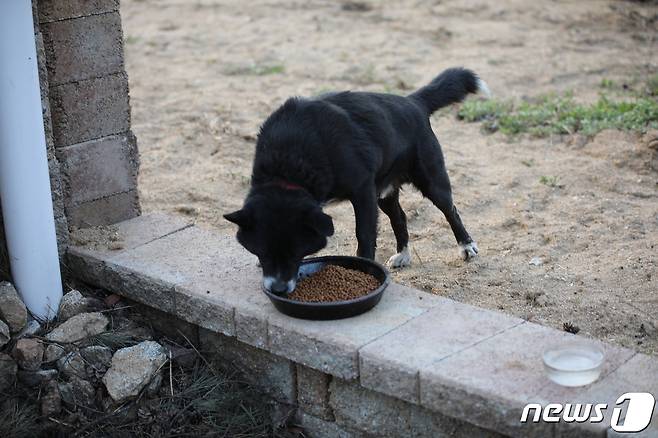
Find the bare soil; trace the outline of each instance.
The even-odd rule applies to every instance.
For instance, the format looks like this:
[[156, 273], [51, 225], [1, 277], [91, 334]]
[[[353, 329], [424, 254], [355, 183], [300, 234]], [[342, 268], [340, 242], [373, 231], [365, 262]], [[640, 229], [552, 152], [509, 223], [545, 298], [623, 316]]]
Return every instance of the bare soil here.
[[[122, 6], [134, 128], [140, 143], [142, 169], [139, 184], [144, 209], [180, 212], [230, 234], [236, 230], [220, 216], [239, 207], [248, 189], [255, 137], [263, 119], [289, 96], [316, 94], [330, 90], [355, 89], [406, 93], [422, 85], [446, 67], [462, 65], [476, 70], [498, 98], [521, 98], [571, 90], [578, 101], [596, 100], [603, 78], [635, 88], [658, 69], [658, 8], [654, 2], [570, 1], [396, 0], [366, 3], [311, 0], [253, 1], [123, 0]], [[563, 136], [540, 139], [483, 134], [478, 125], [457, 121], [453, 110], [433, 117], [433, 125], [442, 145], [453, 184], [455, 201], [470, 232], [478, 242], [481, 256], [468, 264], [458, 259], [456, 243], [442, 214], [412, 188], [404, 190], [401, 203], [409, 218], [413, 266], [392, 273], [396, 281], [460, 301], [502, 311], [560, 329], [568, 322], [567, 329], [652, 354], [658, 354], [658, 173], [652, 169], [649, 142], [655, 136], [606, 131], [591, 138]], [[349, 204], [329, 207], [337, 232], [323, 253], [352, 254], [355, 248], [353, 213]], [[386, 217], [381, 218], [377, 259], [384, 263], [396, 248]]]

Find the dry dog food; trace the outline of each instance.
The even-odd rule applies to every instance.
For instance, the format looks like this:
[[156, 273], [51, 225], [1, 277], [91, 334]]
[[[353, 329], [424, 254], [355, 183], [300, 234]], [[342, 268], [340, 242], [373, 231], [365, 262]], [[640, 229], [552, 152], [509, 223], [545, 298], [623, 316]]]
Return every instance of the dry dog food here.
[[373, 276], [369, 274], [355, 270], [349, 269], [334, 265], [327, 265], [315, 273], [299, 281], [294, 291], [287, 297], [293, 300], [309, 302], [328, 302], [348, 300], [354, 299], [367, 294], [380, 286], [380, 282]]

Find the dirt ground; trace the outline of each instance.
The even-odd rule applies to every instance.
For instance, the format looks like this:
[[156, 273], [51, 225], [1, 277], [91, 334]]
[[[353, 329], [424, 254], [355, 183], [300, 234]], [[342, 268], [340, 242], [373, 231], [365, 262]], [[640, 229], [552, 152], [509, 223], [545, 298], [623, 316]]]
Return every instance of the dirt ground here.
[[[232, 234], [235, 229], [220, 216], [241, 206], [248, 188], [255, 137], [262, 120], [290, 95], [312, 95], [331, 90], [356, 89], [405, 93], [426, 83], [444, 68], [461, 65], [476, 70], [498, 98], [518, 98], [571, 90], [578, 101], [597, 99], [602, 78], [635, 86], [658, 71], [658, 7], [654, 2], [579, 1], [390, 0], [366, 4], [316, 0], [254, 1], [122, 0], [122, 10], [135, 133], [139, 139], [142, 161], [140, 188], [144, 210], [165, 210], [195, 216], [199, 222]], [[444, 151], [454, 190], [454, 197], [465, 224], [481, 249], [479, 258], [467, 263], [458, 259], [456, 243], [442, 214], [410, 187], [400, 197], [408, 216], [414, 266], [393, 272], [394, 280], [467, 303], [499, 310], [557, 328], [571, 322], [583, 334], [658, 355], [658, 173], [650, 169], [649, 137], [607, 130], [590, 139], [574, 135], [539, 139], [482, 133], [478, 124], [458, 122], [453, 111], [433, 117], [433, 124]], [[328, 207], [338, 230], [323, 253], [353, 254], [355, 246], [353, 213], [349, 204]], [[377, 260], [384, 262], [396, 249], [386, 217], [381, 218]], [[542, 175], [556, 184], [541, 184]], [[538, 256], [540, 265], [528, 263]]]

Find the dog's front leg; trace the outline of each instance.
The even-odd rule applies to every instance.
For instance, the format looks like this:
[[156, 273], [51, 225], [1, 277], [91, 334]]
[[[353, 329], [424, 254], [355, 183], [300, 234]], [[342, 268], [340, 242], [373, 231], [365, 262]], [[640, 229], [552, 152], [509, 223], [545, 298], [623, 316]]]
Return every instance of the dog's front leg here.
[[351, 199], [355, 215], [356, 225], [356, 234], [358, 245], [357, 252], [357, 256], [374, 260], [376, 247], [377, 229], [377, 218], [378, 210], [374, 185], [370, 185], [369, 187], [359, 191]]

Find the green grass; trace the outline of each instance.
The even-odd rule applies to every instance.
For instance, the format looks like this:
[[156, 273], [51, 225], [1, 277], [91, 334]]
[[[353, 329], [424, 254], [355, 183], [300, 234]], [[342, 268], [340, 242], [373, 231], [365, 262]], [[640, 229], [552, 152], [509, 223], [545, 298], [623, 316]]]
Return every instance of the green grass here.
[[557, 176], [541, 176], [539, 180], [540, 183], [553, 188], [559, 188], [564, 186], [559, 182], [559, 177]]
[[[614, 100], [602, 94], [596, 103], [584, 104], [576, 102], [571, 93], [559, 96], [555, 94], [543, 96], [536, 100], [519, 102], [492, 100], [470, 100], [465, 102], [458, 112], [458, 118], [470, 122], [482, 121], [485, 130], [492, 132], [497, 131], [510, 135], [526, 133], [539, 137], [548, 136], [552, 134], [572, 134], [577, 132], [587, 135], [592, 135], [604, 129], [617, 129], [626, 131], [643, 132], [650, 128], [658, 128], [658, 100], [646, 94], [622, 100]], [[605, 83], [606, 88], [614, 84], [610, 81]], [[653, 85], [658, 88], [658, 77]]]

